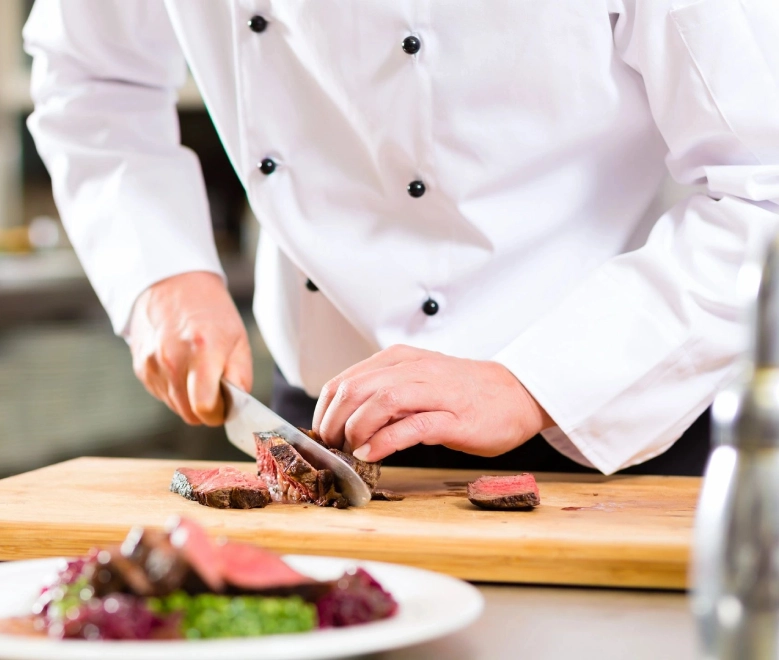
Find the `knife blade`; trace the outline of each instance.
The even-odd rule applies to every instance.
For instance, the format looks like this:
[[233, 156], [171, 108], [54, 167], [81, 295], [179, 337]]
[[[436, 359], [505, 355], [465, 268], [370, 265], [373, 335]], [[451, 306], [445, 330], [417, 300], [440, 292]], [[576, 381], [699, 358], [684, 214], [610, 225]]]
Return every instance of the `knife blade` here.
[[351, 466], [342, 459], [328, 450], [272, 411], [252, 396], [223, 378], [221, 381], [225, 404], [225, 429], [229, 442], [245, 453], [256, 459], [255, 432], [271, 432], [283, 438], [317, 469], [328, 469], [332, 471], [339, 490], [346, 498], [350, 505], [357, 507], [365, 506], [371, 499], [370, 489]]

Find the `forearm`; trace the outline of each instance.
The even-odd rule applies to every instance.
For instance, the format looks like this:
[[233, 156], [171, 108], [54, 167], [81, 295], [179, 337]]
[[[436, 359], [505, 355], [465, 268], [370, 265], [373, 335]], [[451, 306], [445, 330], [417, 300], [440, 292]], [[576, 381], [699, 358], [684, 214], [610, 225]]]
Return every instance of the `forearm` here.
[[34, 57], [32, 87], [35, 109], [28, 123], [36, 145], [52, 177], [55, 198], [67, 233], [117, 332], [125, 332], [132, 306], [138, 295], [156, 281], [184, 272], [199, 270], [222, 274], [213, 239], [204, 184], [196, 156], [179, 145], [175, 88], [184, 81], [185, 67], [161, 3], [146, 2], [141, 6], [103, 0], [48, 1], [38, 2], [25, 30], [25, 46]]
[[779, 225], [779, 216], [737, 200], [714, 201], [700, 198], [672, 209], [659, 224], [644, 249], [616, 258], [597, 270], [564, 300], [552, 313], [544, 317], [496, 357], [518, 377], [590, 463], [607, 474], [663, 452], [707, 408], [717, 390], [733, 376], [735, 359], [745, 345], [743, 303], [737, 289], [738, 271], [746, 255], [770, 237]]
[[511, 369], [558, 424], [585, 459], [604, 472], [612, 472], [664, 452], [711, 402], [716, 392], [733, 376], [737, 357], [745, 346], [744, 303], [737, 290], [738, 271], [747, 258], [760, 251], [779, 226], [779, 87], [772, 64], [779, 64], [779, 42], [756, 37], [779, 30], [779, 7], [772, 3], [705, 0], [677, 8], [669, 1], [624, 0], [614, 27], [615, 54], [635, 69], [645, 87], [653, 117], [668, 147], [667, 166], [677, 182], [706, 184], [708, 193], [683, 201], [661, 217], [643, 248], [614, 258], [597, 269], [558, 305], [495, 358]]

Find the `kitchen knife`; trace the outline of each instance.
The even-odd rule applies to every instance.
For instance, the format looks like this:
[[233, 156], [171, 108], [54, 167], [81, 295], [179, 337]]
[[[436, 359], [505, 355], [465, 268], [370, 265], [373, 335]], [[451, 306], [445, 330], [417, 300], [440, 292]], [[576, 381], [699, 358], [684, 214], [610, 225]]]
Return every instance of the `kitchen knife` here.
[[256, 458], [255, 432], [270, 432], [283, 438], [317, 469], [328, 469], [333, 472], [338, 488], [352, 506], [358, 507], [366, 505], [371, 499], [371, 493], [368, 487], [350, 465], [279, 416], [253, 397], [222, 378], [221, 382], [225, 403], [225, 430], [229, 441], [239, 449], [252, 457]]

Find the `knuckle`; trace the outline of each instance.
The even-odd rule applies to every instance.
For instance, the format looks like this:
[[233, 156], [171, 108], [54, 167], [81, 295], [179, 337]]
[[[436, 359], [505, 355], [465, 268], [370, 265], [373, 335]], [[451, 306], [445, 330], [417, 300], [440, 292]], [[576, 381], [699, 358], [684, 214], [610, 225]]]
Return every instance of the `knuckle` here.
[[414, 415], [409, 418], [409, 424], [415, 436], [427, 436], [433, 430], [433, 423], [429, 415]]
[[336, 398], [340, 401], [351, 401], [358, 397], [360, 389], [360, 384], [356, 381], [351, 379], [343, 380], [338, 387], [336, 394]]
[[385, 428], [382, 434], [382, 443], [387, 446], [395, 450], [400, 444], [400, 438], [394, 424], [390, 426]]
[[164, 370], [172, 374], [178, 373], [179, 365], [173, 352], [169, 348], [162, 346], [158, 351], [157, 361], [162, 366]]
[[326, 421], [322, 421], [319, 425], [317, 432], [319, 436], [326, 444], [333, 440], [333, 436], [331, 433], [330, 426]]
[[376, 396], [377, 401], [380, 406], [385, 409], [390, 409], [394, 410], [398, 407], [399, 399], [398, 395], [395, 389], [387, 387], [382, 387], [377, 391]]
[[359, 439], [360, 429], [359, 421], [352, 416], [346, 422], [344, 431], [346, 437], [351, 441], [354, 448], [354, 441]]
[[332, 399], [334, 397], [341, 382], [335, 378], [326, 382], [321, 391], [320, 398]]
[[188, 345], [191, 351], [196, 352], [201, 352], [205, 350], [207, 345], [206, 335], [201, 330], [193, 330], [188, 333], [186, 339]]
[[337, 432], [335, 425], [330, 420], [326, 420], [320, 425], [319, 434], [320, 438], [325, 441], [326, 444], [332, 444], [332, 446], [340, 446], [342, 440]]
[[414, 350], [411, 346], [404, 344], [395, 344], [390, 347], [386, 350], [390, 351], [397, 358], [401, 359], [411, 354]]

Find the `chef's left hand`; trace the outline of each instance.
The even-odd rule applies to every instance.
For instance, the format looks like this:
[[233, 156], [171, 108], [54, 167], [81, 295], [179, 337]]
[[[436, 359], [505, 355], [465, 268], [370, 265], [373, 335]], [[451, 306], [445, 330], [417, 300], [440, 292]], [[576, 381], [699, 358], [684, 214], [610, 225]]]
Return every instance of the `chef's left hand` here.
[[441, 445], [475, 455], [495, 456], [515, 448], [542, 430], [555, 425], [550, 417], [510, 371], [497, 362], [463, 359], [398, 344], [384, 350], [348, 369], [325, 385], [317, 403], [312, 427], [329, 446], [341, 447], [346, 440], [358, 459], [375, 461], [416, 444]]

